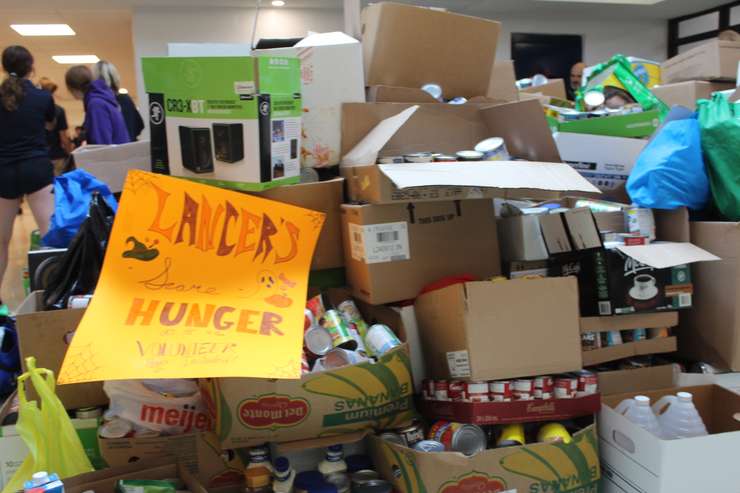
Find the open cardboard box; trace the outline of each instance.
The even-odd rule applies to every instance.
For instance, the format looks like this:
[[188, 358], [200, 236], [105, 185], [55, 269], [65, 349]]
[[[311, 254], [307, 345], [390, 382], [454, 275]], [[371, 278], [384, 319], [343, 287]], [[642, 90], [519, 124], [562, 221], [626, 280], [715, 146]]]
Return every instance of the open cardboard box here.
[[[667, 493], [695, 491], [728, 492], [737, 490], [737, 452], [740, 447], [740, 395], [716, 385], [670, 388], [646, 392], [640, 391], [604, 397], [598, 423], [600, 455], [604, 472], [604, 490], [608, 493], [638, 492]], [[613, 409], [622, 401], [639, 393], [648, 396], [653, 403], [665, 395], [674, 394], [679, 391], [691, 392], [693, 400], [710, 434], [706, 436], [675, 440], [662, 440], [636, 425]]]
[[421, 452], [386, 441], [376, 436], [369, 437], [370, 450], [376, 469], [382, 477], [392, 482], [395, 490], [402, 493], [436, 492], [441, 493], [476, 492], [539, 492], [596, 492], [601, 474], [596, 439], [596, 425], [592, 424], [574, 434], [571, 444], [555, 444], [537, 443], [514, 447], [488, 449], [470, 457], [456, 452]]
[[599, 382], [599, 389], [602, 396], [606, 396], [634, 392], [642, 392], [657, 389], [670, 388], [674, 386], [674, 364], [663, 364], [661, 365], [639, 368], [635, 368], [606, 371], [597, 371]]
[[[401, 425], [411, 420], [416, 413], [413, 407], [413, 384], [408, 348], [405, 343], [380, 356], [378, 363], [362, 363], [328, 371], [304, 375], [300, 380], [280, 380], [237, 378], [224, 378], [203, 380], [201, 385], [207, 405], [216, 425], [216, 431], [224, 448], [242, 448], [270, 442], [286, 442], [374, 429], [386, 429]], [[358, 301], [358, 306], [367, 323], [382, 323], [392, 328], [402, 341], [406, 340], [404, 327], [399, 313], [385, 306], [372, 306]], [[334, 306], [351, 297], [346, 289], [325, 292]]]
[[441, 379], [465, 379], [480, 381], [552, 374], [582, 369], [578, 308], [578, 292], [576, 279], [572, 277], [560, 278], [522, 279], [496, 282], [484, 281], [458, 284], [423, 294], [417, 298], [415, 306], [429, 377]]
[[711, 99], [713, 92], [729, 90], [735, 88], [735, 84], [731, 82], [688, 81], [662, 85], [651, 88], [654, 95], [670, 106], [680, 105], [695, 112], [697, 106], [696, 104], [698, 99]]
[[[574, 193], [593, 193], [598, 191], [569, 166], [562, 163], [540, 104], [534, 100], [494, 105], [468, 104], [464, 105], [383, 103], [343, 104], [342, 144], [343, 156], [340, 170], [346, 179], [349, 197], [352, 201], [376, 204], [477, 198], [518, 197], [546, 200]], [[376, 165], [378, 156], [400, 155], [411, 152], [427, 151], [453, 154], [458, 151], [473, 148], [478, 142], [493, 136], [502, 137], [511, 156], [532, 162], [491, 161], [459, 163], [437, 163]]]
[[734, 81], [737, 75], [738, 63], [740, 59], [740, 42], [714, 39], [700, 45], [665, 61], [661, 66], [661, 79], [663, 84], [692, 80], [725, 80]]

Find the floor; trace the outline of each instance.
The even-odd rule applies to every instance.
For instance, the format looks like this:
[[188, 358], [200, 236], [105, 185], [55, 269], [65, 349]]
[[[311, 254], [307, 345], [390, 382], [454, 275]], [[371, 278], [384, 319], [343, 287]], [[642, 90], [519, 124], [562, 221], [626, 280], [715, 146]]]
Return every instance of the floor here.
[[15, 310], [25, 297], [22, 278], [24, 269], [27, 264], [27, 254], [29, 246], [31, 232], [37, 227], [29, 207], [26, 204], [23, 208], [23, 214], [17, 216], [15, 224], [13, 237], [10, 245], [9, 264], [5, 274], [0, 292], [3, 302], [7, 304], [12, 312]]

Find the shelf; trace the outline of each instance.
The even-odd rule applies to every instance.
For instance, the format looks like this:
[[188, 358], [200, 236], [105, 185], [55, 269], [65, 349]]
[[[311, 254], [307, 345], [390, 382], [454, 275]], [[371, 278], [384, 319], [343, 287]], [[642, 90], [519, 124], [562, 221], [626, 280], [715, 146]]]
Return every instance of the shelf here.
[[590, 366], [631, 357], [645, 355], [675, 352], [677, 349], [677, 338], [673, 336], [630, 342], [604, 348], [595, 349], [582, 352], [583, 366]]
[[420, 403], [420, 409], [423, 415], [430, 419], [442, 419], [459, 422], [480, 425], [489, 425], [545, 421], [557, 421], [590, 415], [599, 412], [601, 403], [601, 394], [595, 394], [572, 399], [556, 399], [523, 401], [476, 403], [444, 401], [424, 401]]
[[580, 320], [580, 326], [581, 332], [602, 332], [616, 330], [623, 330], [676, 327], [679, 320], [677, 311], [667, 311], [665, 312], [639, 313], [624, 315], [619, 315], [604, 317], [582, 317]]

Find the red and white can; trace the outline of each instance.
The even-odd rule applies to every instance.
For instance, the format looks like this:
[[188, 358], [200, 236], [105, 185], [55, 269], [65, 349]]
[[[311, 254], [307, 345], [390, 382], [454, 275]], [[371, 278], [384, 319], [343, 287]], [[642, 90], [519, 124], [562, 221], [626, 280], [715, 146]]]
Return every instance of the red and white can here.
[[577, 396], [581, 396], [590, 395], [594, 394], [598, 392], [598, 376], [594, 373], [587, 370], [583, 370], [578, 373], [578, 377]]
[[513, 394], [514, 400], [534, 400], [534, 381], [531, 379], [518, 379], [513, 381]]
[[489, 382], [489, 400], [495, 402], [508, 402], [513, 400], [513, 395], [512, 382], [508, 380], [501, 380]]
[[425, 400], [434, 400], [434, 395], [435, 391], [434, 380], [432, 379], [424, 379], [422, 382], [422, 395]]
[[434, 400], [441, 401], [449, 401], [449, 382], [446, 380], [434, 380]]
[[[569, 376], [559, 376], [554, 379], [554, 397], [557, 399], [569, 399], [574, 398], [577, 386], [577, 378], [573, 378]], [[575, 382], [575, 388], [574, 388], [574, 380]]]
[[465, 385], [465, 397], [466, 401], [475, 403], [484, 402], [489, 402], [489, 387], [487, 382], [467, 382]]
[[465, 382], [458, 380], [453, 380], [449, 382], [448, 391], [448, 397], [450, 401], [455, 401], [457, 402], [465, 400], [466, 395], [465, 392]]
[[545, 400], [553, 398], [554, 384], [552, 376], [539, 376], [534, 379], [534, 395], [535, 399], [541, 399]]

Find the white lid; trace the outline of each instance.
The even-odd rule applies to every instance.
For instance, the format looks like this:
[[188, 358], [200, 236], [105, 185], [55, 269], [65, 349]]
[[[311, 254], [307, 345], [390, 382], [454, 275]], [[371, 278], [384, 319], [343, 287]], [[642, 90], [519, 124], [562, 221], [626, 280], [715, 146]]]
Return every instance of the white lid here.
[[646, 406], [650, 406], [650, 398], [646, 396], [642, 395], [637, 395], [634, 399], [637, 405]]
[[34, 485], [41, 485], [47, 483], [49, 479], [49, 475], [48, 472], [44, 471], [40, 471], [32, 474], [32, 481]]
[[678, 392], [677, 395], [679, 401], [682, 402], [692, 402], [692, 398], [693, 398], [692, 394], [687, 392]]

